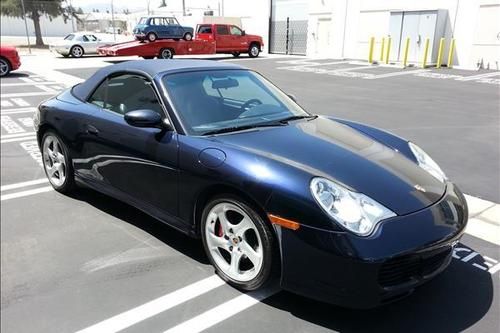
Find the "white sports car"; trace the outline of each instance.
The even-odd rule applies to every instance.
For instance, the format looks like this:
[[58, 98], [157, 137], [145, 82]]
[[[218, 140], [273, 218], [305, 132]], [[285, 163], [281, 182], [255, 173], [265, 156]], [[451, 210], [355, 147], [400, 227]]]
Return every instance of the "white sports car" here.
[[101, 46], [110, 45], [113, 43], [103, 41], [94, 35], [90, 33], [71, 33], [62, 40], [56, 42], [49, 45], [50, 50], [59, 54], [65, 57], [69, 57], [70, 55], [76, 58], [80, 58], [85, 54], [97, 54], [97, 48]]

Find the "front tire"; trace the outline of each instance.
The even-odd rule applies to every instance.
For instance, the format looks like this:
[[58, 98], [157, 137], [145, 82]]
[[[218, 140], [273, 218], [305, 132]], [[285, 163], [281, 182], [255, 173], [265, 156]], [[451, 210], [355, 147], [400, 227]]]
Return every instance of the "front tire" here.
[[70, 53], [73, 57], [77, 58], [81, 58], [84, 54], [84, 49], [80, 46], [76, 45], [71, 48]]
[[9, 74], [11, 70], [11, 65], [9, 61], [3, 58], [0, 58], [0, 77], [3, 77]]
[[260, 52], [260, 48], [258, 44], [256, 43], [252, 43], [249, 48], [248, 53], [250, 58], [255, 58], [259, 56]]
[[147, 34], [147, 37], [146, 37], [149, 42], [154, 42], [156, 41], [158, 37], [155, 33], [151, 32]]
[[193, 38], [193, 37], [192, 33], [188, 32], [186, 32], [183, 37], [183, 39], [187, 41], [191, 41]]
[[54, 131], [47, 131], [43, 136], [41, 143], [42, 151], [42, 159], [45, 173], [50, 183], [55, 190], [62, 193], [68, 193], [73, 189], [75, 184], [74, 179], [74, 173], [72, 165], [72, 161], [69, 155], [69, 150], [60, 137]]
[[216, 197], [206, 205], [202, 215], [201, 230], [204, 247], [207, 255], [219, 276], [228, 283], [239, 289], [249, 291], [263, 287], [271, 278], [275, 259], [274, 245], [275, 241], [274, 235], [269, 225], [251, 206], [241, 199], [232, 195], [223, 195]]

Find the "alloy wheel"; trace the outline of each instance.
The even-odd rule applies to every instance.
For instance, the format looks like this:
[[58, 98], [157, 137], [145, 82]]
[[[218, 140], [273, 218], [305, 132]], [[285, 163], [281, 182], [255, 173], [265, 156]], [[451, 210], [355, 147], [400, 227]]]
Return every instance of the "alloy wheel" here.
[[0, 76], [2, 76], [2, 77], [8, 74], [9, 72], [9, 65], [6, 60], [2, 59], [0, 59]]
[[214, 206], [207, 215], [205, 226], [205, 234], [208, 251], [214, 262], [219, 269], [230, 278], [238, 282], [246, 282], [255, 278], [260, 272], [262, 268], [264, 255], [263, 244], [257, 228], [255, 224], [246, 212], [234, 204], [227, 202], [223, 202]]
[[257, 57], [259, 54], [259, 49], [258, 47], [254, 45], [254, 46], [251, 47], [250, 52], [253, 57]]
[[71, 49], [71, 54], [75, 57], [77, 58], [82, 57], [83, 53], [84, 53], [83, 49], [79, 46], [74, 46], [72, 50]]
[[43, 145], [43, 160], [45, 169], [50, 182], [53, 186], [57, 187], [61, 187], [64, 183], [66, 179], [67, 175], [67, 171], [66, 160], [62, 146], [58, 138], [52, 135], [45, 136], [45, 139]]

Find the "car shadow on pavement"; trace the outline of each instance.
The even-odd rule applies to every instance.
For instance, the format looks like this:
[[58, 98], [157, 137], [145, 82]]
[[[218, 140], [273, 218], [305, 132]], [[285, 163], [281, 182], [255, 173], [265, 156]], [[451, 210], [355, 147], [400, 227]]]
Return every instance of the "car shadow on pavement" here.
[[152, 217], [130, 205], [90, 189], [82, 188], [79, 188], [67, 196], [77, 200], [83, 201], [106, 213], [134, 226], [149, 234], [177, 251], [199, 262], [199, 263], [208, 265], [209, 261], [205, 254], [201, 240], [192, 238]]
[[492, 305], [493, 297], [493, 284], [491, 274], [480, 270], [471, 265], [454, 259], [447, 270], [433, 280], [416, 289], [413, 294], [402, 300], [376, 308], [367, 310], [359, 310], [343, 308], [312, 300], [287, 292], [282, 292], [262, 302], [272, 306], [284, 310], [301, 319], [326, 328], [341, 332], [460, 332], [480, 321], [488, 312]]

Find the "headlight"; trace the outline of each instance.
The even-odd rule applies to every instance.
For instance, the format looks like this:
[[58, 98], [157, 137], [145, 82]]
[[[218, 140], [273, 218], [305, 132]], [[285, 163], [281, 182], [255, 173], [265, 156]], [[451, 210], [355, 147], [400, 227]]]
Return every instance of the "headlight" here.
[[439, 180], [444, 183], [448, 179], [444, 173], [436, 162], [426, 153], [420, 147], [416, 145], [409, 141], [409, 146], [415, 157], [420, 167], [428, 172], [433, 176]]
[[316, 177], [311, 180], [310, 187], [313, 196], [324, 211], [338, 223], [347, 229], [358, 235], [363, 236], [369, 235], [375, 228], [378, 223], [385, 219], [396, 216], [396, 214], [390, 210], [364, 194], [351, 191], [344, 187], [334, 182], [324, 178]]

